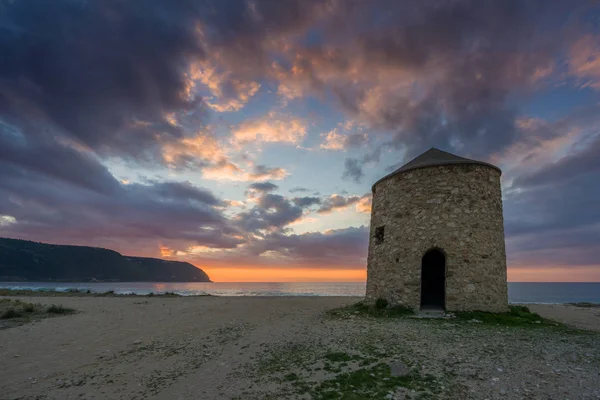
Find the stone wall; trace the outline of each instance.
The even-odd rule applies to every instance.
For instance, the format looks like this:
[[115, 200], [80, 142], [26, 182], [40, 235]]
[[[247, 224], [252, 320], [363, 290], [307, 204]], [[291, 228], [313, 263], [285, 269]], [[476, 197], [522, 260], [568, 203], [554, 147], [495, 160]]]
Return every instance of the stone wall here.
[[[367, 300], [372, 301], [380, 297], [388, 300], [392, 304], [402, 304], [416, 309], [420, 307], [421, 263], [422, 256], [432, 248], [442, 249], [446, 256], [446, 309], [455, 311], [462, 310], [476, 310], [500, 312], [507, 310], [506, 262], [500, 180], [500, 171], [487, 166], [475, 164], [458, 164], [454, 165], [435, 166], [401, 172], [376, 184], [373, 198], [368, 259]], [[383, 226], [383, 240], [376, 238], [376, 233], [381, 234]]]

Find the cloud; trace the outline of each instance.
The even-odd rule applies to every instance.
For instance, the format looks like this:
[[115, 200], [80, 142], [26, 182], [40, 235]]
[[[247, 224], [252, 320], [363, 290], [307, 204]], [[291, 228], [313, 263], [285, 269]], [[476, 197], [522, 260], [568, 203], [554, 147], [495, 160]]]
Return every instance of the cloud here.
[[[22, 130], [31, 121], [36, 121], [34, 129], [27, 129], [27, 136], [41, 138], [49, 129], [88, 147], [101, 154], [131, 156], [141, 159], [148, 159], [161, 142], [181, 138], [185, 132], [171, 125], [165, 115], [170, 111], [201, 115], [203, 111], [201, 99], [186, 97], [186, 78], [183, 72], [190, 61], [206, 56], [195, 32], [196, 19], [187, 7], [173, 7], [166, 9], [158, 2], [150, 2], [141, 12], [134, 3], [105, 3], [63, 2], [59, 4], [11, 2], [2, 4], [2, 13], [5, 21], [0, 38], [0, 44], [5, 62], [0, 67], [0, 118]], [[165, 18], [178, 22], [165, 24]]]
[[292, 200], [295, 205], [302, 207], [310, 207], [314, 205], [318, 205], [321, 204], [322, 200], [318, 197], [311, 197], [305, 196], [307, 197], [294, 197]]
[[30, 171], [32, 177], [43, 176], [50, 180], [56, 179], [74, 186], [79, 186], [99, 193], [110, 195], [119, 189], [119, 183], [100, 162], [94, 154], [56, 141], [51, 137], [33, 137], [16, 127], [12, 127], [0, 121], [0, 165], [23, 176], [26, 174], [22, 171]]
[[285, 169], [278, 167], [270, 167], [263, 165], [256, 165], [249, 167], [249, 171], [244, 170], [237, 165], [225, 159], [223, 159], [212, 166], [206, 167], [202, 170], [204, 179], [220, 180], [243, 181], [252, 181], [257, 182], [267, 180], [280, 180], [285, 178], [289, 174]]
[[208, 132], [206, 133], [199, 133], [192, 137], [181, 138], [181, 139], [164, 143], [161, 148], [163, 162], [170, 167], [174, 168], [179, 167], [196, 168], [226, 162], [227, 158], [222, 145]]
[[332, 130], [326, 134], [324, 142], [320, 146], [321, 149], [336, 150], [344, 150], [345, 146], [344, 136], [337, 133], [337, 128]]
[[355, 158], [347, 158], [344, 164], [344, 168], [343, 179], [350, 179], [359, 184], [364, 176], [364, 173], [362, 169], [363, 163], [359, 160]]
[[600, 164], [599, 160], [600, 154], [600, 135], [597, 135], [594, 139], [581, 150], [567, 155], [555, 162], [545, 165], [544, 167], [533, 173], [519, 177], [515, 180], [514, 185], [518, 187], [532, 187], [542, 185], [556, 185], [574, 179], [583, 174], [588, 175], [595, 175], [600, 173]]
[[290, 193], [305, 192], [309, 191], [309, 189], [301, 187], [296, 187], [291, 189], [290, 188]]
[[296, 262], [317, 265], [340, 265], [365, 267], [368, 242], [368, 227], [362, 226], [357, 228], [352, 227], [338, 230], [330, 230], [323, 233], [319, 232], [312, 232], [299, 235], [284, 235], [277, 233], [268, 234], [263, 240], [252, 242], [249, 246], [249, 252], [256, 255], [275, 254], [290, 262]]
[[300, 119], [292, 117], [286, 117], [270, 112], [266, 117], [253, 120], [248, 120], [233, 128], [232, 133], [235, 143], [242, 144], [255, 141], [272, 142], [278, 142], [296, 144], [300, 143], [304, 138], [306, 134], [306, 126]]
[[276, 185], [272, 183], [268, 182], [259, 182], [248, 185], [248, 188], [256, 191], [263, 192], [269, 192], [277, 190], [279, 187]]
[[597, 127], [599, 114], [596, 106], [577, 110], [565, 117], [553, 122], [539, 120], [525, 121], [520, 125], [530, 134], [511, 147], [511, 151], [501, 156], [498, 160], [507, 159], [514, 163], [512, 168], [506, 169], [504, 195], [505, 230], [507, 239], [507, 251], [511, 265], [529, 267], [533, 266], [544, 267], [563, 265], [597, 265], [597, 234], [600, 223], [600, 212], [595, 205], [600, 194], [598, 187], [595, 183], [598, 172], [596, 160], [600, 157], [600, 138]]
[[17, 222], [0, 227], [0, 235], [42, 241], [103, 246], [129, 253], [152, 255], [158, 250], [158, 243], [176, 242], [201, 244], [210, 247], [233, 248], [242, 242], [235, 237], [237, 230], [218, 210], [222, 202], [209, 191], [194, 186], [187, 182], [158, 182], [141, 185], [136, 183], [122, 185], [117, 183], [109, 195], [57, 178], [51, 178], [36, 172], [0, 162], [0, 173], [7, 178], [0, 181], [0, 214], [11, 216]]
[[372, 205], [372, 195], [369, 193], [360, 198], [360, 199], [356, 204], [356, 210], [359, 212], [369, 214], [371, 213]]
[[[496, 3], [469, 1], [457, 1], [413, 6], [408, 2], [385, 3], [386, 14], [385, 21], [363, 18], [385, 2], [361, 2], [352, 8], [341, 6], [326, 16], [322, 31], [323, 43], [306, 46], [297, 45], [287, 63], [276, 63], [275, 75], [287, 92], [299, 96], [332, 96], [350, 118], [359, 120], [371, 130], [392, 132], [395, 136], [389, 145], [407, 152], [408, 158], [433, 145], [461, 151], [465, 155], [481, 158], [510, 145], [519, 131], [515, 128], [516, 110], [507, 97], [510, 92], [532, 90], [540, 79], [554, 71], [553, 64], [573, 36], [573, 24], [555, 29], [552, 35], [538, 34], [547, 24], [556, 23], [555, 16], [576, 10], [577, 6], [561, 3], [508, 1]], [[343, 149], [339, 132], [333, 131], [323, 144], [324, 148]], [[346, 176], [359, 181], [361, 174], [359, 161], [350, 160]], [[509, 25], [513, 28], [508, 33], [505, 28]]]
[[232, 220], [239, 226], [249, 232], [263, 234], [270, 231], [280, 231], [287, 225], [300, 219], [303, 215], [303, 208], [296, 205], [288, 199], [280, 195], [267, 193], [257, 198], [256, 205], [251, 209], [245, 212], [240, 213]]
[[573, 44], [569, 50], [569, 73], [579, 79], [583, 87], [591, 87], [597, 90], [600, 89], [600, 36], [589, 34], [580, 38]]
[[216, 68], [207, 62], [192, 64], [190, 75], [190, 79], [194, 87], [196, 86], [195, 82], [199, 81], [208, 88], [212, 96], [216, 98], [216, 103], [211, 98], [206, 103], [208, 107], [218, 112], [228, 112], [241, 110], [249, 100], [252, 97], [257, 93], [261, 86], [258, 82], [250, 81], [244, 81], [231, 76], [231, 71], [224, 71], [218, 72]]
[[332, 150], [346, 150], [350, 148], [358, 148], [363, 145], [365, 145], [368, 139], [367, 134], [359, 134], [343, 135], [338, 133], [338, 129], [336, 128], [326, 134], [324, 142], [320, 146], [321, 149]]
[[323, 200], [321, 206], [317, 211], [318, 213], [323, 214], [329, 213], [335, 210], [344, 209], [360, 201], [360, 197], [356, 196], [345, 196], [334, 194], [329, 197]]

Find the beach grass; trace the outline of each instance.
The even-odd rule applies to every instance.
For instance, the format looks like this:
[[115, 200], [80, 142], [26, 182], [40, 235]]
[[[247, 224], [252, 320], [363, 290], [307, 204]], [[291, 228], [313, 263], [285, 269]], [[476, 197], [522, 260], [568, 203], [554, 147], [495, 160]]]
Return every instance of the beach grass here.
[[61, 315], [72, 314], [76, 312], [76, 310], [60, 305], [51, 305], [46, 307], [40, 304], [26, 302], [16, 299], [10, 299], [2, 298], [0, 302], [0, 329], [20, 325], [37, 320], [48, 317]]
[[391, 306], [383, 299], [378, 299], [375, 304], [369, 304], [363, 301], [358, 302], [351, 305], [330, 310], [326, 313], [331, 317], [340, 318], [369, 317], [378, 318], [399, 318], [414, 315], [414, 311], [410, 308], [402, 306]]
[[471, 322], [477, 322], [490, 325], [494, 325], [522, 327], [559, 326], [557, 322], [545, 319], [537, 314], [530, 311], [528, 307], [517, 305], [511, 305], [508, 312], [502, 313], [497, 313], [477, 311], [462, 311], [453, 313], [459, 320]]

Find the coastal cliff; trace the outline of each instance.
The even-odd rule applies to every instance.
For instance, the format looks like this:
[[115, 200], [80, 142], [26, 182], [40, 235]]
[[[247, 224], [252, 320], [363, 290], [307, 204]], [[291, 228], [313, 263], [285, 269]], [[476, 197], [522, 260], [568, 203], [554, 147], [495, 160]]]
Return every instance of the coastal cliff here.
[[210, 282], [208, 275], [202, 270], [187, 262], [171, 261], [153, 258], [124, 256], [115, 251], [107, 249], [83, 246], [59, 245], [39, 243], [30, 241], [5, 238], [0, 238], [0, 281], [69, 281], [73, 282], [108, 281], [187, 282]]

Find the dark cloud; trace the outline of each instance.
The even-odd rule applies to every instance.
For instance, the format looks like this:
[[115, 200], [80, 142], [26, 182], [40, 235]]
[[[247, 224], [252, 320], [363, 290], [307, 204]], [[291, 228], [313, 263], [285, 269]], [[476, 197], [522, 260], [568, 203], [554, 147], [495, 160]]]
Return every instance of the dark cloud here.
[[310, 197], [307, 196], [303, 197], [296, 197], [291, 200], [298, 206], [301, 207], [309, 207], [313, 205], [316, 205], [321, 204], [321, 199], [318, 197]]
[[145, 151], [164, 140], [181, 137], [183, 132], [169, 123], [164, 115], [169, 112], [188, 112], [201, 110], [199, 101], [186, 97], [186, 69], [189, 62], [205, 55], [196, 32], [197, 15], [192, 6], [180, 1], [177, 7], [168, 7], [169, 2], [153, 1], [141, 6], [139, 2], [90, 2], [64, 1], [53, 3], [43, 1], [23, 2], [3, 2], [0, 6], [4, 22], [0, 28], [0, 47], [2, 58], [0, 65], [0, 117], [20, 129], [29, 119], [40, 122], [37, 128], [28, 130], [26, 134], [37, 138], [50, 129], [80, 142], [101, 153], [125, 154], [143, 157]]
[[333, 195], [324, 199], [321, 206], [317, 211], [318, 213], [323, 214], [331, 212], [336, 209], [345, 208], [353, 204], [357, 203], [361, 198], [357, 196], [349, 196]]
[[364, 163], [359, 160], [355, 158], [347, 158], [344, 165], [345, 167], [343, 175], [343, 179], [350, 179], [359, 184], [364, 176], [364, 173], [362, 167]]
[[[201, 99], [190, 93], [191, 80], [190, 67], [195, 62], [212, 61], [211, 52], [219, 52], [222, 61], [238, 71], [222, 84], [223, 97], [227, 97], [232, 82], [247, 69], [258, 72], [261, 66], [270, 64], [265, 46], [274, 37], [298, 31], [323, 12], [324, 2], [287, 1], [284, 5], [268, 1], [250, 3], [244, 0], [210, 1], [110, 1], [96, 2], [74, 1], [51, 2], [35, 0], [30, 2], [11, 1], [0, 4], [1, 23], [0, 28], [0, 119], [20, 130], [31, 121], [37, 121], [35, 129], [27, 129], [26, 135], [34, 137], [63, 135], [92, 149], [100, 155], [116, 155], [156, 162], [161, 144], [196, 133], [205, 118], [205, 108]], [[178, 117], [179, 125], [171, 124], [172, 115]]]
[[[545, 76], [543, 71], [551, 71], [557, 58], [570, 44], [575, 31], [576, 10], [584, 6], [583, 2], [568, 3], [539, 1], [524, 2], [516, 0], [495, 2], [465, 0], [459, 1], [422, 3], [417, 7], [410, 1], [378, 1], [355, 3], [351, 6], [343, 6], [329, 17], [323, 27], [324, 42], [299, 49], [293, 66], [295, 70], [284, 78], [284, 85], [299, 86], [311, 93], [333, 93], [342, 109], [374, 130], [394, 133], [396, 137], [386, 145], [404, 151], [408, 160], [432, 146], [461, 152], [465, 156], [485, 159], [520, 139], [515, 122], [518, 111], [510, 96], [516, 92], [527, 97]], [[359, 181], [362, 176], [362, 164], [367, 162], [354, 157], [347, 160], [344, 177]], [[380, 9], [386, 9], [384, 18], [364, 18]], [[565, 15], [574, 15], [570, 23]]]
[[579, 152], [567, 155], [556, 162], [545, 166], [539, 170], [531, 174], [519, 177], [514, 183], [514, 187], [530, 187], [542, 185], [558, 185], [582, 175], [598, 176], [600, 173], [600, 135], [590, 143], [585, 145], [584, 149]]
[[277, 167], [269, 167], [265, 165], [255, 165], [250, 173], [250, 177], [254, 179], [281, 179], [286, 176], [286, 172], [283, 168]]
[[284, 235], [279, 233], [268, 234], [263, 240], [252, 242], [250, 246], [250, 251], [257, 256], [269, 251], [276, 252], [292, 261], [318, 265], [325, 262], [329, 266], [338, 265], [364, 268], [368, 244], [368, 227], [362, 226], [357, 228], [352, 227], [344, 229], [332, 230], [322, 233], [318, 232], [312, 233]]
[[309, 189], [302, 187], [296, 187], [289, 190], [290, 193], [302, 192], [306, 192], [310, 190]]
[[258, 198], [256, 206], [249, 210], [238, 214], [234, 220], [237, 224], [245, 230], [251, 232], [258, 232], [262, 230], [281, 230], [287, 225], [301, 218], [303, 214], [303, 208], [294, 204], [292, 201], [280, 195], [267, 193]]
[[16, 168], [25, 180], [28, 175], [34, 180], [41, 176], [48, 180], [56, 179], [74, 186], [81, 187], [108, 195], [118, 191], [119, 183], [99, 161], [93, 153], [76, 149], [66, 143], [62, 144], [48, 137], [37, 137], [28, 135], [0, 121], [0, 166]]
[[[187, 182], [158, 182], [143, 188], [147, 191], [156, 193], [157, 197], [167, 199], [174, 199], [183, 200], [187, 202], [194, 202], [201, 203], [212, 206], [220, 205], [221, 201], [214, 196], [211, 192], [205, 189], [195, 187], [190, 182], [186, 181]], [[132, 185], [132, 187], [143, 187], [138, 185]]]
[[368, 136], [365, 134], [351, 134], [346, 136], [345, 145], [346, 149], [353, 149], [360, 148], [365, 145], [368, 141]]
[[252, 189], [261, 192], [269, 192], [277, 190], [280, 187], [270, 182], [259, 182], [248, 185], [249, 189]]
[[113, 248], [128, 252], [140, 253], [140, 248], [134, 247], [133, 243], [153, 244], [152, 251], [157, 252], [159, 244], [165, 241], [179, 241], [180, 247], [186, 244], [222, 248], [233, 248], [241, 241], [233, 237], [237, 231], [216, 207], [222, 203], [208, 191], [195, 187], [186, 182], [169, 182], [123, 185], [116, 182], [109, 193], [90, 190], [85, 186], [76, 186], [65, 180], [50, 178], [46, 175], [0, 162], [0, 174], [4, 177], [0, 181], [0, 214], [15, 217], [16, 223], [0, 225], [0, 235], [51, 242], [96, 245], [109, 245]]
[[[600, 185], [596, 185], [597, 176], [593, 174], [585, 174], [569, 180], [548, 185], [524, 188], [518, 191], [508, 193], [505, 197], [506, 231], [507, 235], [515, 235], [561, 229], [589, 226], [600, 223], [600, 209], [597, 205], [600, 197]], [[540, 242], [541, 247], [548, 245]]]
[[[597, 265], [597, 253], [600, 249], [600, 208], [597, 203], [600, 198], [600, 187], [597, 183], [598, 177], [598, 159], [600, 159], [600, 141], [597, 136], [585, 136], [572, 146], [571, 153], [555, 162], [547, 162], [535, 168], [533, 172], [524, 171], [519, 173], [505, 192], [504, 208], [508, 255], [511, 263], [524, 266], [575, 265], [584, 266]], [[574, 123], [567, 129], [582, 129], [585, 133], [592, 126], [577, 127]], [[559, 129], [564, 121], [559, 121], [550, 128]]]
[[350, 179], [357, 183], [361, 182], [364, 175], [364, 169], [365, 165], [379, 163], [382, 155], [383, 151], [393, 148], [392, 142], [384, 142], [373, 149], [367, 152], [360, 158], [351, 157], [346, 159], [344, 166], [345, 168], [342, 177], [345, 179]]

